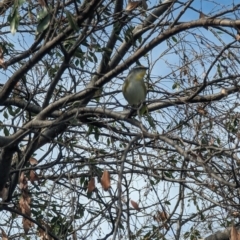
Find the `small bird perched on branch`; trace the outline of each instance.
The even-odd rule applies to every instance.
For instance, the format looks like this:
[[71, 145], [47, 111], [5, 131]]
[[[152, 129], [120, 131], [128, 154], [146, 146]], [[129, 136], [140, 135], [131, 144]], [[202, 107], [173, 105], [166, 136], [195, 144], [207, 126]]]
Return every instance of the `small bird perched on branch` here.
[[146, 97], [147, 91], [144, 81], [144, 77], [148, 68], [144, 66], [138, 66], [132, 69], [131, 69], [127, 77], [126, 78], [124, 83], [122, 87], [123, 96], [131, 106], [137, 106], [144, 101], [145, 101]]

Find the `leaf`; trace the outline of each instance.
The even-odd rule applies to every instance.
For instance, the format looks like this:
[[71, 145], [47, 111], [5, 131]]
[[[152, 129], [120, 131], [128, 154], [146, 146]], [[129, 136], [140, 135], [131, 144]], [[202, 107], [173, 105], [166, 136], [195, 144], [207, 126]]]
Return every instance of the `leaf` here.
[[98, 61], [98, 60], [95, 54], [91, 52], [88, 53], [92, 56], [92, 57], [95, 63], [99, 62]]
[[9, 131], [5, 126], [3, 130], [4, 132], [4, 134], [5, 136], [9, 136]]
[[203, 115], [204, 116], [208, 114], [207, 109], [206, 111], [203, 107], [199, 106], [198, 106], [197, 110], [199, 114]]
[[95, 179], [93, 176], [88, 183], [88, 188], [87, 186], [88, 190], [88, 193], [90, 193], [94, 191], [95, 187]]
[[20, 18], [18, 12], [18, 7], [14, 7], [13, 12], [9, 14], [11, 15], [8, 16], [8, 21], [10, 24], [10, 30], [13, 35], [16, 33], [19, 23]]
[[24, 190], [28, 188], [27, 179], [24, 174], [23, 171], [20, 176], [19, 183], [19, 188], [22, 190]]
[[73, 29], [76, 31], [79, 31], [79, 28], [77, 23], [74, 17], [71, 12], [67, 11], [65, 11], [66, 15], [70, 25], [72, 28]]
[[35, 158], [31, 157], [30, 157], [29, 161], [31, 165], [37, 165], [38, 163], [38, 162]]
[[178, 84], [177, 82], [173, 84], [172, 89], [178, 89], [180, 87], [179, 82]]
[[127, 6], [125, 10], [129, 12], [134, 10], [135, 9], [139, 6], [141, 6], [139, 5], [143, 2], [139, 1], [135, 1], [133, 2], [129, 1]]
[[178, 41], [173, 35], [172, 40], [177, 43]]
[[220, 65], [218, 63], [217, 68], [217, 70], [220, 78], [222, 78], [222, 73]]
[[45, 7], [46, 7], [46, 4], [44, 0], [38, 0], [40, 6]]
[[98, 140], [99, 142], [99, 138], [100, 132], [98, 127], [94, 127], [94, 136], [97, 142]]
[[2, 66], [5, 70], [6, 68], [4, 58], [4, 50], [1, 46], [0, 44], [0, 66]]
[[15, 112], [13, 111], [12, 106], [9, 106], [8, 109], [8, 111], [11, 116], [15, 116]]
[[238, 233], [237, 229], [233, 226], [232, 225], [231, 232], [231, 240], [240, 240], [240, 233]]
[[32, 225], [32, 224], [28, 219], [24, 218], [23, 219], [23, 226], [25, 234], [27, 234]]
[[38, 19], [37, 32], [40, 33], [47, 29], [50, 23], [50, 15], [47, 10], [47, 8], [44, 8], [43, 11], [40, 12], [37, 16]]
[[156, 126], [154, 122], [154, 120], [151, 115], [147, 115], [147, 119], [149, 123], [150, 126], [155, 130], [156, 130]]
[[44, 230], [40, 228], [38, 228], [38, 234], [40, 237], [40, 239], [45, 240], [52, 240], [52, 238], [46, 233], [52, 231], [51, 227], [46, 223], [42, 220], [40, 222], [43, 227], [44, 225], [45, 230]]
[[32, 215], [31, 214], [31, 211], [30, 206], [26, 199], [25, 200], [22, 196], [19, 201], [19, 206], [21, 210], [22, 213], [28, 216]]
[[8, 119], [8, 115], [6, 111], [5, 110], [3, 114], [4, 118]]
[[111, 185], [110, 182], [110, 175], [108, 171], [106, 170], [104, 170], [101, 180], [101, 184], [105, 192], [106, 191], [110, 188]]
[[86, 135], [87, 136], [88, 136], [93, 132], [94, 126], [90, 124], [88, 124], [88, 128], [89, 127], [87, 132]]
[[0, 190], [0, 199], [1, 197], [3, 201], [7, 200], [8, 196], [8, 192], [9, 188], [4, 187], [2, 190], [1, 192]]
[[1, 236], [2, 234], [1, 238], [2, 236], [2, 240], [8, 240], [8, 238], [4, 230], [2, 229], [1, 228], [2, 232]]
[[[157, 214], [153, 216], [153, 219], [158, 222], [163, 222], [167, 221], [168, 217], [168, 214], [166, 212], [162, 211], [157, 211]], [[168, 231], [169, 227], [165, 222], [163, 226], [166, 228], [164, 229], [167, 229]]]
[[140, 207], [139, 209], [138, 203], [134, 202], [136, 201], [131, 200], [131, 202], [130, 200], [131, 204], [135, 210], [140, 211]]
[[30, 181], [33, 185], [34, 182], [39, 180], [38, 176], [35, 171], [31, 170], [30, 171]]

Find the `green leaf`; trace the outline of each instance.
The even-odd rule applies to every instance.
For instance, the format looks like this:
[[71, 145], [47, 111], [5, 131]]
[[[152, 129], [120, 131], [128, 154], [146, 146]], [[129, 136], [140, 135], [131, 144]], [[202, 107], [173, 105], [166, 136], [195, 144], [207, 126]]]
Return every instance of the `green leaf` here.
[[175, 82], [172, 87], [172, 89], [178, 89], [180, 85], [178, 84], [180, 83]]
[[86, 58], [91, 62], [93, 62], [93, 59], [89, 56]]
[[142, 116], [148, 112], [148, 109], [146, 104], [143, 104], [143, 105], [139, 111], [140, 116]]
[[25, 1], [26, 0], [18, 0], [18, 4], [19, 6], [23, 4]]
[[137, 39], [140, 44], [142, 43], [142, 36], [141, 36]]
[[173, 174], [172, 176], [172, 172], [164, 172], [164, 175], [169, 178], [173, 178], [174, 180]]
[[98, 60], [95, 54], [91, 52], [89, 52], [89, 53], [93, 59], [96, 64], [98, 61]]
[[94, 136], [97, 142], [98, 140], [99, 142], [99, 137], [100, 133], [99, 129], [96, 127], [94, 127]]
[[75, 62], [75, 66], [78, 66], [79, 64], [79, 60], [78, 58]]
[[10, 30], [13, 35], [16, 33], [19, 23], [20, 18], [18, 12], [18, 8], [16, 7], [14, 7], [14, 9], [12, 13], [8, 16], [8, 21], [10, 24]]
[[37, 17], [38, 19], [38, 21], [37, 32], [40, 33], [47, 29], [50, 23], [50, 15], [47, 10], [48, 9], [44, 8], [43, 11], [40, 12]]
[[86, 136], [88, 136], [93, 132], [94, 126], [90, 124], [89, 123], [88, 128], [89, 126]]
[[76, 49], [76, 51], [74, 52], [74, 56], [80, 58], [82, 58], [84, 54], [84, 52], [80, 49], [82, 48], [80, 48]]
[[15, 116], [15, 112], [13, 111], [12, 106], [9, 106], [8, 109], [8, 111], [11, 116]]
[[89, 47], [89, 44], [86, 39], [82, 41], [82, 45], [88, 47]]
[[73, 29], [78, 32], [79, 30], [78, 24], [77, 23], [74, 17], [71, 12], [67, 11], [65, 11], [66, 15], [70, 25], [72, 28]]
[[166, 205], [170, 205], [172, 204], [168, 201], [164, 201], [164, 204]]
[[178, 41], [173, 35], [172, 40], [177, 43]]
[[156, 184], [155, 183], [154, 181], [150, 179], [150, 183], [152, 186]]
[[43, 19], [48, 15], [48, 11], [46, 7], [44, 7], [44, 9], [38, 13], [37, 18], [38, 20], [42, 20]]
[[154, 120], [151, 115], [147, 115], [147, 119], [149, 123], [150, 126], [155, 130], [156, 130], [156, 126], [154, 122]]
[[104, 47], [103, 46], [102, 50], [109, 53], [112, 53], [112, 49]]
[[5, 126], [4, 128], [3, 131], [4, 129], [4, 134], [5, 136], [9, 136], [9, 131]]
[[121, 42], [123, 42], [123, 39], [117, 34], [115, 34], [116, 39], [117, 39]]
[[21, 110], [22, 109], [18, 108], [15, 110], [15, 114], [18, 114]]
[[3, 114], [4, 118], [8, 119], [8, 115], [6, 111], [5, 110]]
[[221, 79], [222, 77], [222, 73], [220, 65], [218, 63], [217, 68], [218, 74]]
[[81, 101], [75, 101], [72, 105], [72, 107], [77, 108], [80, 106]]

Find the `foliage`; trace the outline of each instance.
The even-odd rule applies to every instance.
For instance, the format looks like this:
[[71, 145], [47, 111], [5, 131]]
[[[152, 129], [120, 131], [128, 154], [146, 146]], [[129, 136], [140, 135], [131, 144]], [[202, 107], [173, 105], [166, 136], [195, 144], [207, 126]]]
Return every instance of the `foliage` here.
[[[0, 2], [1, 22], [0, 61], [2, 86], [0, 93], [0, 192], [1, 230], [3, 239], [196, 239], [239, 223], [239, 165], [240, 115], [239, 100], [240, 78], [239, 21], [240, 4], [233, 0], [232, 4], [225, 1], [172, 0], [147, 2], [143, 1], [138, 2], [86, 0], [61, 1], [57, 0], [45, 1], [4, 0]], [[122, 84], [130, 69], [139, 64], [149, 67], [145, 81], [148, 88], [145, 113], [140, 115], [138, 109], [127, 106], [121, 92]], [[232, 227], [232, 236], [238, 236], [237, 230]]]

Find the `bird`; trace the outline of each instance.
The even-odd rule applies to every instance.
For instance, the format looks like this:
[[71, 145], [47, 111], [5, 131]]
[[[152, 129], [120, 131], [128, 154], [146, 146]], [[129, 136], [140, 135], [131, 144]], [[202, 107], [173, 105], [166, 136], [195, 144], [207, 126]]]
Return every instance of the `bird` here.
[[148, 68], [144, 66], [140, 65], [130, 70], [128, 75], [125, 80], [122, 87], [122, 92], [124, 97], [128, 103], [130, 105], [134, 107], [138, 106], [139, 104], [144, 102], [146, 98], [147, 93], [147, 89], [145, 84], [144, 81], [144, 77]]

